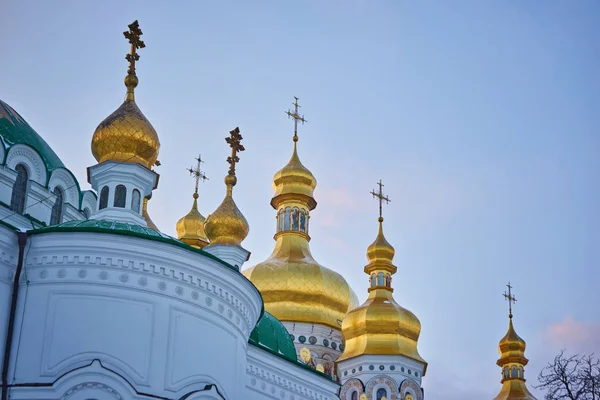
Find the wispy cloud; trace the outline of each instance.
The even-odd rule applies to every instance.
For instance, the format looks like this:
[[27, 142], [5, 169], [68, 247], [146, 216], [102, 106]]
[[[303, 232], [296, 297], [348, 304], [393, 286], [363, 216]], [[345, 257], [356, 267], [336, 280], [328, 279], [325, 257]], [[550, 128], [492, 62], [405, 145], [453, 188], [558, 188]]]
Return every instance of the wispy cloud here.
[[552, 324], [546, 327], [542, 333], [542, 337], [545, 342], [557, 348], [564, 348], [571, 352], [578, 352], [589, 353], [593, 352], [600, 353], [600, 324], [587, 324], [576, 320], [571, 317], [567, 317], [561, 322]]

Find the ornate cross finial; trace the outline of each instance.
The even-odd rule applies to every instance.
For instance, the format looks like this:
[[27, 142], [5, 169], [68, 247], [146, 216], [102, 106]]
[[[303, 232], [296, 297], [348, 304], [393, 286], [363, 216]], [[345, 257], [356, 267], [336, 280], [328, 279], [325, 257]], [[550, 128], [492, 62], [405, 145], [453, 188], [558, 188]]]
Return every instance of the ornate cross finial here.
[[229, 175], [235, 176], [235, 167], [236, 163], [240, 160], [237, 153], [245, 150], [244, 146], [240, 143], [243, 138], [240, 133], [239, 127], [236, 127], [234, 130], [230, 131], [230, 137], [226, 137], [226, 141], [230, 146], [232, 150], [231, 156], [227, 157], [227, 161], [230, 165], [229, 172], [228, 170]]
[[190, 174], [195, 180], [195, 188], [194, 197], [197, 197], [198, 193], [198, 189], [199, 181], [202, 180], [202, 183], [203, 182], [208, 179], [204, 172], [200, 169], [201, 165], [204, 161], [201, 159], [201, 155], [200, 155], [196, 158], [197, 164], [196, 168], [191, 167], [186, 170], [190, 173]]
[[384, 185], [381, 180], [376, 184], [379, 186], [379, 191], [375, 193], [375, 189], [370, 192], [373, 196], [374, 198], [378, 198], [379, 204], [379, 219], [381, 223], [383, 221], [382, 212], [382, 205], [384, 200], [387, 204], [391, 201], [388, 196], [383, 194], [383, 190], [382, 189]]
[[125, 38], [129, 40], [131, 47], [130, 52], [126, 55], [126, 59], [129, 63], [128, 75], [135, 75], [135, 63], [139, 58], [139, 54], [137, 53], [137, 49], [145, 47], [145, 43], [139, 38], [143, 33], [139, 27], [139, 23], [136, 19], [132, 24], [128, 25], [129, 31], [123, 32]]
[[289, 110], [285, 113], [287, 114], [289, 118], [293, 118], [294, 120], [294, 135], [293, 139], [296, 143], [298, 139], [297, 132], [297, 128], [299, 120], [303, 125], [306, 121], [307, 122], [304, 117], [299, 115], [298, 110], [300, 107], [298, 103], [299, 98], [295, 96], [294, 95], [295, 101], [293, 104], [294, 106], [294, 112], [292, 112], [288, 109]]
[[509, 318], [513, 319], [512, 318], [512, 304], [517, 302], [515, 301], [517, 301], [516, 297], [512, 295], [511, 291], [512, 287], [509, 282], [506, 286], [508, 287], [508, 293], [505, 292], [503, 295], [505, 298], [509, 303]]

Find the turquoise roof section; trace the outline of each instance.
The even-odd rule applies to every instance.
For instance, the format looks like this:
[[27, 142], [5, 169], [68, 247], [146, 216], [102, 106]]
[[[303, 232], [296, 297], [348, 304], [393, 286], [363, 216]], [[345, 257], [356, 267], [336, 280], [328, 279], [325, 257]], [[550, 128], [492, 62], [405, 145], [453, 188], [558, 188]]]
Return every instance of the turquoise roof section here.
[[249, 341], [250, 343], [267, 349], [274, 353], [278, 354], [291, 361], [297, 362], [296, 350], [287, 330], [279, 320], [267, 312], [265, 312], [250, 335]]
[[116, 234], [129, 236], [158, 241], [176, 246], [208, 257], [239, 273], [238, 269], [230, 264], [211, 254], [200, 249], [195, 248], [172, 237], [144, 226], [123, 222], [89, 219], [91, 220], [76, 220], [65, 222], [60, 224], [27, 231], [31, 234], [37, 234], [55, 232], [90, 232]]
[[44, 161], [46, 165], [47, 170], [51, 171], [64, 165], [60, 159], [48, 144], [42, 138], [14, 109], [4, 102], [0, 100], [0, 136], [7, 150], [14, 145], [19, 144], [24, 144], [29, 146], [36, 150]]

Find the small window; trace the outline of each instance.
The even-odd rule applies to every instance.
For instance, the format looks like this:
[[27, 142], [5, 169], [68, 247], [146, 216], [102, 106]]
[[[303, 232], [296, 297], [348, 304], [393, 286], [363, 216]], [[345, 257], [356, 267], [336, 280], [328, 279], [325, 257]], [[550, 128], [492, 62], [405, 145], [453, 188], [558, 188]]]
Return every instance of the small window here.
[[126, 187], [123, 185], [117, 185], [115, 191], [114, 203], [114, 207], [123, 208], [125, 207], [126, 201]]
[[284, 230], [289, 230], [290, 228], [290, 207], [288, 207], [285, 209], [284, 220]]
[[381, 388], [377, 390], [376, 400], [382, 400], [383, 398], [387, 398], [387, 392], [385, 388]]
[[305, 211], [306, 210], [302, 209], [300, 215], [300, 231], [302, 232], [306, 232], [306, 218]]
[[505, 380], [507, 378], [509, 378], [509, 371], [508, 367], [504, 367], [503, 374], [504, 372], [504, 376]]
[[18, 164], [15, 168], [17, 175], [15, 182], [13, 186], [11, 200], [11, 210], [17, 213], [21, 214], [24, 212], [25, 206], [27, 188], [28, 178], [28, 173], [26, 168], [22, 164]]
[[517, 368], [516, 366], [512, 366], [511, 375], [512, 378], [517, 378], [518, 376]]
[[371, 276], [371, 287], [377, 286], [376, 285], [376, 276], [374, 272]]
[[386, 285], [387, 287], [391, 287], [391, 276], [390, 274], [386, 274]]
[[140, 211], [140, 204], [141, 196], [139, 190], [135, 189], [134, 189], [132, 193], [132, 202], [131, 207], [134, 212], [139, 213]]
[[358, 400], [358, 392], [354, 391], [355, 392], [352, 392], [351, 396], [351, 400]]
[[378, 283], [377, 281], [377, 286], [384, 286], [384, 274], [381, 272], [378, 273], [378, 279], [377, 277]]
[[99, 209], [103, 209], [107, 207], [108, 205], [109, 190], [108, 186], [104, 186], [101, 191], [99, 205]]
[[277, 231], [280, 232], [283, 230], [284, 216], [284, 210], [282, 209], [280, 209], [278, 213], [278, 219], [277, 217], [278, 223], [278, 227]]
[[54, 188], [53, 192], [56, 196], [56, 201], [52, 208], [51, 212], [50, 225], [54, 225], [58, 224], [62, 222], [63, 206], [63, 190], [58, 186]]
[[523, 376], [523, 368], [521, 367], [519, 367], [519, 378], [521, 378], [522, 380]]
[[297, 207], [294, 207], [292, 211], [292, 230], [296, 230], [295, 231], [299, 230], [299, 211]]

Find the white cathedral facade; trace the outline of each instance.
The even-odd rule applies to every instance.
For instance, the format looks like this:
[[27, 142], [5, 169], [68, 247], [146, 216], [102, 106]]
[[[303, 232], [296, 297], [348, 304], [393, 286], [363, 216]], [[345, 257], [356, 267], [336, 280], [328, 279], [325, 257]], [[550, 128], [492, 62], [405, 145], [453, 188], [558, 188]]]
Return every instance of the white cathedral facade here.
[[[297, 150], [298, 136], [294, 133], [292, 158], [274, 177], [275, 194], [271, 202], [276, 211], [275, 248], [270, 258], [247, 269], [249, 251], [241, 246], [249, 227], [233, 199], [236, 164], [243, 147], [237, 128], [227, 139], [231, 153], [223, 203], [205, 219], [197, 209], [195, 193], [192, 210], [177, 223], [178, 238], [161, 233], [148, 217], [146, 206], [160, 179], [154, 170], [160, 146], [157, 133], [135, 103], [137, 49], [145, 47], [136, 21], [125, 34], [131, 43], [126, 101], [99, 125], [92, 137], [92, 151], [98, 163], [87, 168], [89, 190], [84, 190], [58, 156], [15, 110], [0, 100], [0, 356], [2, 360], [2, 399], [36, 399], [109, 400], [120, 399], [335, 400], [423, 400], [421, 381], [428, 366], [416, 349], [421, 326], [417, 317], [394, 301], [392, 284], [394, 248], [385, 240], [381, 215], [376, 240], [367, 250], [368, 298], [362, 306], [342, 276], [316, 262], [310, 252], [309, 220], [316, 203], [313, 194], [317, 179], [301, 164]], [[288, 113], [296, 123], [303, 120], [296, 110]], [[385, 201], [382, 191], [373, 194]]]

